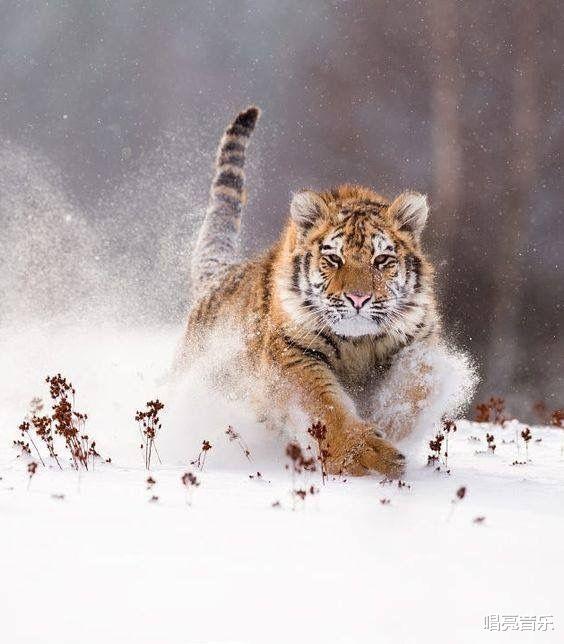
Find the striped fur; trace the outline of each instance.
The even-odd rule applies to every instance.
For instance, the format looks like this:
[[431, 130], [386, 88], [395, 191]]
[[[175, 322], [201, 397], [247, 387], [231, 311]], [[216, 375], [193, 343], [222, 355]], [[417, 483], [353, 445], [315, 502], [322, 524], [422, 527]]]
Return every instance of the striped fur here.
[[191, 269], [193, 294], [200, 296], [214, 286], [237, 259], [241, 212], [245, 199], [244, 182], [245, 178], [244, 169], [246, 148], [261, 112], [257, 107], [251, 106], [239, 114], [225, 132], [222, 138], [217, 152], [215, 174], [212, 184], [207, 211], [194, 250]]
[[[436, 342], [440, 328], [433, 290], [433, 269], [421, 250], [420, 237], [428, 212], [426, 198], [416, 193], [404, 193], [391, 202], [370, 189], [346, 185], [327, 192], [303, 191], [293, 198], [288, 221], [278, 242], [263, 254], [249, 261], [233, 264], [232, 252], [235, 227], [239, 224], [243, 175], [233, 171], [233, 151], [225, 148], [232, 142], [242, 157], [250, 129], [236, 120], [220, 147], [218, 171], [214, 183], [210, 208], [199, 243], [200, 253], [195, 272], [195, 279], [222, 278], [195, 303], [189, 315], [182, 358], [189, 363], [205, 346], [203, 338], [233, 325], [242, 332], [245, 340], [242, 360], [232, 367], [236, 375], [247, 373], [257, 377], [263, 402], [259, 412], [282, 417], [297, 403], [312, 420], [321, 420], [327, 427], [328, 471], [361, 475], [374, 469], [388, 476], [400, 476], [404, 457], [382, 436], [386, 429], [370, 416], [380, 381], [405, 347]], [[420, 400], [425, 391], [425, 365], [407, 376], [405, 404]], [[230, 192], [227, 207], [221, 196], [227, 188]], [[413, 414], [404, 416], [415, 425]], [[221, 226], [224, 222], [228, 226], [227, 236]], [[222, 261], [210, 262], [220, 254]]]

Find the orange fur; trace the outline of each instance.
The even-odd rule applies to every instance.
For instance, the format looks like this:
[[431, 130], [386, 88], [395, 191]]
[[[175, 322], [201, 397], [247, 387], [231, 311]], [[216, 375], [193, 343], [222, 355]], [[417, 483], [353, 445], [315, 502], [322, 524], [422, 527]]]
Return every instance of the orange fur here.
[[[436, 334], [439, 325], [433, 293], [433, 270], [421, 251], [416, 225], [422, 227], [416, 207], [423, 198], [419, 195], [403, 195], [392, 203], [368, 188], [346, 185], [324, 193], [307, 192], [298, 194], [292, 206], [292, 214], [278, 242], [269, 250], [255, 259], [232, 266], [217, 284], [196, 302], [190, 313], [186, 330], [183, 355], [185, 360], [202, 348], [204, 336], [220, 325], [235, 324], [245, 335], [245, 352], [242, 367], [262, 380], [269, 406], [281, 412], [297, 401], [312, 420], [319, 420], [327, 426], [328, 467], [330, 472], [358, 475], [374, 470], [388, 476], [400, 476], [404, 463], [403, 457], [384, 437], [361, 403], [374, 391], [394, 356], [406, 346]], [[307, 262], [309, 272], [314, 271], [324, 283], [323, 297], [342, 298], [345, 292], [369, 293], [375, 300], [384, 301], [398, 272], [416, 266], [418, 293], [412, 297], [415, 304], [395, 324], [393, 316], [382, 333], [342, 335], [310, 314], [308, 306], [300, 304], [300, 292], [295, 283], [298, 264]], [[396, 256], [380, 269], [374, 266], [370, 239], [381, 231], [393, 242]], [[323, 254], [323, 241], [336, 231], [342, 232], [341, 258], [332, 260]], [[418, 398], [422, 390], [417, 386], [412, 393]]]

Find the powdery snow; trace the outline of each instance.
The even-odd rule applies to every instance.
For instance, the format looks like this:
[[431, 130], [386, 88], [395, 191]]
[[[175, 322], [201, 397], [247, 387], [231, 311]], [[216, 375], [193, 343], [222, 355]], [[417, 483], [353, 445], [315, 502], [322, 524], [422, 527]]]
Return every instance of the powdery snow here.
[[[2, 330], [3, 367], [0, 386], [0, 571], [0, 629], [3, 641], [44, 643], [134, 642], [138, 643], [393, 642], [562, 642], [561, 586], [563, 574], [564, 431], [531, 426], [528, 464], [511, 465], [526, 458], [517, 423], [501, 427], [458, 421], [458, 431], [449, 437], [449, 475], [425, 466], [431, 428], [406, 446], [409, 462], [405, 487], [380, 482], [381, 476], [321, 482], [318, 472], [294, 478], [285, 470], [284, 441], [255, 423], [242, 403], [225, 404], [208, 392], [197, 375], [167, 400], [166, 369], [170, 365], [179, 329], [117, 331], [101, 326], [93, 328]], [[46, 396], [44, 376], [61, 370], [77, 387], [77, 409], [89, 412], [88, 429], [102, 453], [114, 461], [86, 473], [39, 467], [30, 484], [25, 463], [10, 446], [32, 395]], [[157, 394], [166, 404], [159, 446], [164, 463], [151, 469], [156, 485], [148, 491], [134, 412]], [[487, 615], [551, 616], [555, 628], [546, 632], [488, 632], [483, 627]], [[202, 473], [187, 465], [204, 438], [213, 443]], [[231, 423], [250, 446], [252, 462], [223, 433]], [[188, 497], [180, 479], [189, 468], [202, 482]], [[320, 492], [304, 500], [292, 498], [291, 490], [314, 485]], [[496, 453], [487, 451], [486, 432], [495, 434]], [[461, 486], [466, 486], [466, 497], [453, 503]]]

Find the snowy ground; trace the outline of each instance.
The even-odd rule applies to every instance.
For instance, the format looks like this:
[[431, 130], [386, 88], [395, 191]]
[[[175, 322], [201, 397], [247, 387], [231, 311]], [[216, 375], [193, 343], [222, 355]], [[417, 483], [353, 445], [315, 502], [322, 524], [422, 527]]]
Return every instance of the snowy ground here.
[[[254, 426], [243, 407], [220, 405], [194, 380], [191, 396], [168, 401], [163, 381], [179, 330], [120, 332], [100, 327], [96, 331], [28, 329], [24, 332], [2, 330], [0, 392], [0, 632], [2, 642], [66, 643], [131, 642], [141, 643], [392, 642], [563, 642], [564, 617], [560, 588], [564, 574], [562, 547], [564, 532], [564, 432], [533, 426], [527, 463], [523, 442], [512, 443], [521, 428], [511, 424], [504, 429], [461, 421], [449, 444], [450, 475], [425, 467], [428, 435], [409, 448], [408, 488], [380, 484], [380, 477], [320, 482], [318, 473], [293, 480], [284, 467], [283, 445]], [[84, 474], [40, 467], [28, 486], [26, 465], [10, 446], [32, 395], [46, 395], [43, 377], [58, 370], [68, 375], [78, 389], [77, 408], [89, 412], [89, 430], [113, 463]], [[164, 463], [151, 470], [157, 485], [147, 490], [134, 412], [158, 394], [167, 405], [160, 445]], [[213, 445], [189, 505], [180, 478], [204, 437]], [[547, 615], [555, 626], [540, 632], [484, 630], [484, 619], [493, 615], [505, 626], [532, 624], [523, 618], [534, 617], [537, 630]], [[254, 460], [248, 463], [237, 444], [229, 443], [223, 433], [229, 422], [246, 438]], [[319, 494], [292, 502], [291, 489], [313, 484], [321, 489]], [[496, 454], [487, 453], [486, 431], [495, 433]], [[466, 497], [453, 504], [459, 487], [466, 486]], [[248, 478], [259, 469], [263, 479]]]

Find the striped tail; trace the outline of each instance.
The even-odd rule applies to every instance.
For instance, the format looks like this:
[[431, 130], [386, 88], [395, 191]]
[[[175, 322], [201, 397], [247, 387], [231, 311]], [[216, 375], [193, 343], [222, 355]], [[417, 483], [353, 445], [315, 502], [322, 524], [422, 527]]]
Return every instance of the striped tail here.
[[212, 184], [208, 206], [204, 221], [200, 230], [194, 251], [191, 268], [193, 290], [196, 297], [203, 295], [208, 288], [217, 282], [227, 268], [237, 261], [242, 206], [245, 204], [244, 175], [245, 152], [250, 138], [260, 114], [260, 110], [254, 105], [239, 114], [225, 132], [221, 140], [217, 153], [215, 177]]

